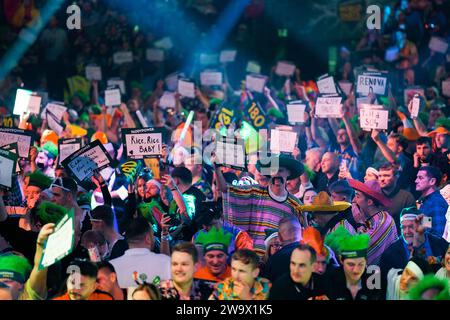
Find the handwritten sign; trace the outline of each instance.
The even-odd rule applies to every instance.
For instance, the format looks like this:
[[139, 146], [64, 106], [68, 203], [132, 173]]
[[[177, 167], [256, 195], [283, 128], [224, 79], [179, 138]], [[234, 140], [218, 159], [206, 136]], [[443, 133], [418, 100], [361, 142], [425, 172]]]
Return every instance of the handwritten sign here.
[[132, 63], [133, 61], [133, 53], [130, 51], [123, 51], [119, 52], [116, 52], [113, 56], [113, 62], [118, 65], [126, 63]]
[[51, 113], [59, 122], [63, 117], [64, 113], [67, 111], [67, 107], [64, 106], [64, 105], [53, 102], [54, 103], [48, 103], [45, 109], [47, 113]]
[[249, 61], [247, 65], [246, 71], [250, 73], [259, 74], [261, 73], [261, 67], [258, 62], [254, 61]]
[[296, 67], [293, 63], [286, 61], [279, 61], [276, 68], [275, 73], [280, 76], [290, 77], [291, 76], [294, 74]]
[[80, 183], [87, 179], [92, 178], [94, 170], [101, 170], [110, 165], [112, 160], [109, 154], [99, 140], [95, 140], [72, 154], [62, 161], [62, 165], [69, 170], [78, 182]]
[[15, 103], [13, 111], [13, 115], [23, 115], [24, 113], [39, 114], [40, 110], [41, 102], [42, 98], [35, 93], [31, 91], [22, 89], [17, 89]]
[[151, 62], [160, 62], [164, 61], [164, 51], [160, 49], [157, 49], [151, 48], [146, 50], [146, 59]]
[[300, 123], [304, 123], [305, 121], [304, 113], [306, 108], [306, 102], [300, 101], [298, 102], [292, 102], [287, 105], [287, 111], [288, 119], [289, 123], [293, 124]]
[[362, 95], [367, 96], [371, 92], [378, 95], [386, 95], [388, 84], [388, 80], [387, 76], [378, 75], [364, 74], [358, 74], [357, 79], [356, 92]]
[[177, 89], [179, 94], [185, 97], [191, 98], [195, 98], [195, 84], [192, 82], [186, 80], [180, 79], [178, 81], [178, 89]]
[[74, 248], [75, 232], [75, 224], [74, 211], [72, 208], [58, 223], [55, 228], [54, 232], [50, 235], [45, 243], [43, 253], [39, 265], [38, 269], [41, 270], [50, 266], [54, 264], [70, 254]]
[[174, 93], [170, 92], [164, 92], [164, 93], [161, 97], [159, 102], [159, 106], [164, 109], [171, 108], [175, 109], [176, 105], [176, 101]]
[[162, 148], [162, 132], [161, 132], [154, 128], [146, 128], [142, 129], [122, 129], [122, 139], [124, 143], [125, 152], [127, 156], [127, 158], [134, 159], [153, 158], [161, 156]]
[[13, 175], [15, 172], [17, 163], [18, 155], [10, 151], [4, 150], [5, 149], [0, 149], [0, 186], [2, 186], [6, 188], [12, 188], [12, 183]]
[[317, 81], [317, 85], [320, 93], [323, 94], [336, 94], [336, 87], [333, 76], [330, 76], [327, 74], [318, 79]]
[[264, 111], [257, 102], [252, 102], [246, 109], [246, 111], [253, 127], [258, 130], [259, 129], [267, 127], [267, 125], [266, 116]]
[[102, 79], [102, 74], [101, 67], [93, 65], [87, 65], [85, 69], [86, 79], [91, 80], [101, 81]]
[[126, 94], [126, 89], [124, 80], [123, 80], [119, 78], [112, 78], [107, 81], [107, 86], [110, 87], [119, 87], [120, 91], [122, 95]]
[[246, 76], [246, 84], [247, 90], [255, 92], [263, 93], [264, 92], [264, 88], [268, 80], [269, 79], [265, 76], [255, 74], [251, 74]]
[[28, 158], [30, 147], [33, 142], [33, 132], [31, 131], [14, 128], [0, 128], [0, 147], [2, 146], [11, 144], [17, 142], [19, 154], [19, 157], [24, 158]]
[[447, 97], [450, 97], [450, 79], [443, 81], [442, 84], [442, 94]]
[[217, 136], [216, 141], [216, 163], [220, 165], [238, 170], [246, 170], [246, 163], [245, 144], [244, 140], [241, 139], [225, 137], [221, 136]]
[[218, 86], [222, 85], [223, 81], [223, 75], [221, 72], [211, 71], [205, 71], [200, 74], [200, 79], [201, 85], [206, 86]]
[[79, 138], [71, 138], [67, 139], [59, 139], [58, 142], [58, 154], [59, 164], [60, 164], [69, 156], [80, 149], [81, 149], [82, 145], [82, 140]]
[[372, 129], [383, 130], [387, 130], [388, 126], [388, 117], [389, 113], [388, 110], [384, 110], [381, 105], [377, 105], [363, 104], [360, 109], [360, 126], [363, 130], [368, 131]]
[[319, 118], [340, 118], [340, 111], [342, 98], [340, 97], [318, 97], [316, 102], [315, 111], [315, 115]]
[[220, 54], [220, 62], [223, 63], [229, 63], [234, 62], [236, 58], [237, 52], [236, 50], [222, 50]]
[[105, 105], [108, 106], [117, 106], [121, 104], [121, 96], [120, 89], [108, 89], [110, 90], [105, 90]]
[[298, 141], [298, 133], [294, 131], [292, 127], [290, 127], [291, 130], [272, 129], [271, 132], [270, 149], [272, 153], [280, 154], [281, 153], [292, 153], [297, 145]]
[[447, 53], [448, 47], [449, 45], [445, 39], [438, 37], [435, 36], [431, 37], [429, 44], [429, 49], [436, 52], [440, 53], [445, 54]]

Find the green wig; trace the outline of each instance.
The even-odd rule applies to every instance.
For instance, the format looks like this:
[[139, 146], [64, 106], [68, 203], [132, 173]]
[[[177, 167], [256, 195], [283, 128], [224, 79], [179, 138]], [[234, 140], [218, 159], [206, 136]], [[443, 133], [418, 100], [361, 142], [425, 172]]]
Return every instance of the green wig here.
[[197, 245], [198, 244], [203, 245], [204, 250], [204, 254], [210, 251], [217, 250], [221, 251], [228, 255], [228, 247], [230, 244], [232, 237], [232, 233], [225, 232], [223, 228], [217, 229], [216, 227], [212, 227], [208, 232], [200, 231], [195, 241]]
[[284, 117], [283, 113], [279, 110], [273, 107], [268, 110], [267, 114], [277, 119], [283, 119]]
[[63, 207], [48, 201], [43, 201], [39, 206], [37, 212], [39, 219], [43, 224], [52, 223], [56, 224], [68, 213], [67, 209]]
[[435, 122], [435, 128], [442, 127], [450, 131], [450, 119], [445, 117], [439, 117]]
[[342, 226], [339, 226], [336, 230], [328, 235], [325, 239], [325, 243], [336, 252], [337, 252], [341, 255], [343, 259], [352, 258], [358, 258], [367, 256], [367, 250], [369, 246], [370, 236], [366, 234], [361, 234], [353, 235], [348, 232], [349, 231]]
[[53, 159], [55, 159], [58, 155], [58, 148], [53, 142], [49, 141], [45, 143], [43, 147], [39, 148], [39, 151], [45, 151], [47, 152], [49, 157]]
[[450, 296], [449, 285], [447, 280], [442, 280], [437, 278], [432, 274], [430, 274], [425, 276], [422, 280], [410, 290], [409, 295], [410, 300], [425, 300], [422, 296], [424, 292], [425, 292], [429, 289], [436, 289], [440, 292], [431, 300], [450, 300]]
[[41, 189], [42, 190], [49, 188], [53, 180], [51, 178], [44, 174], [39, 170], [37, 170], [32, 173], [27, 175], [29, 178], [28, 186], [35, 186]]

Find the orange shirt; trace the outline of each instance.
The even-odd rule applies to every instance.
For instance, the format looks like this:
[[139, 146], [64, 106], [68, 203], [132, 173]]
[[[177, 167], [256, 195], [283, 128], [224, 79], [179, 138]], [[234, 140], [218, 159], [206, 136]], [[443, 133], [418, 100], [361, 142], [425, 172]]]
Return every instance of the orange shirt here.
[[[95, 292], [91, 294], [87, 300], [113, 300], [113, 299], [109, 294], [101, 292]], [[68, 293], [65, 294], [59, 297], [52, 299], [53, 300], [71, 300]]]
[[195, 279], [212, 281], [219, 282], [220, 282], [231, 276], [231, 267], [227, 265], [227, 268], [224, 273], [223, 273], [217, 277], [211, 274], [207, 266], [205, 266], [201, 268], [193, 275]]

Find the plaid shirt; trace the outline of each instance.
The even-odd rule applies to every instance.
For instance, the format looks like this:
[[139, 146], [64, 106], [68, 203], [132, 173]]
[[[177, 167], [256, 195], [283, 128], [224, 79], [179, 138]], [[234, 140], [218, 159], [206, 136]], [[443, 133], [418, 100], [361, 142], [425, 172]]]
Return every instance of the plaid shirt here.
[[439, 237], [443, 236], [446, 223], [446, 213], [448, 208], [448, 204], [442, 196], [439, 190], [436, 191], [422, 199], [424, 201], [420, 207], [420, 211], [425, 215], [432, 218], [432, 227], [430, 232]]
[[[215, 285], [214, 291], [209, 300], [240, 300], [238, 296], [234, 293], [234, 286], [233, 279], [231, 277]], [[271, 284], [268, 279], [257, 277], [253, 286], [250, 290], [250, 292], [253, 296], [253, 300], [267, 300], [270, 292]]]

